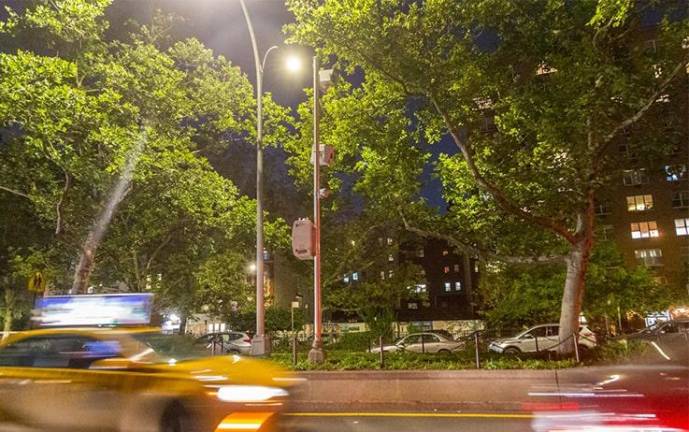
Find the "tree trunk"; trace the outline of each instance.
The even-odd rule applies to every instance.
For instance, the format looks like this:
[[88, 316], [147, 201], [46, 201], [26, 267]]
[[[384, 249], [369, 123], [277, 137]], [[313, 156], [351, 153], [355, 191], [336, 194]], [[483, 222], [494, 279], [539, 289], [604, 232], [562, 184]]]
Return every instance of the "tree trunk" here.
[[5, 308], [5, 312], [3, 322], [3, 338], [7, 337], [12, 329], [15, 300], [14, 292], [9, 288], [5, 288], [4, 299]]
[[574, 339], [571, 335], [578, 334], [579, 326], [579, 318], [581, 311], [585, 286], [585, 282], [592, 246], [592, 238], [590, 233], [583, 236], [583, 238], [573, 245], [568, 257], [566, 258], [567, 272], [562, 301], [559, 328], [559, 339], [561, 343], [558, 348], [558, 352], [563, 355], [571, 355], [574, 351]]
[[187, 315], [185, 314], [181, 314], [180, 317], [180, 323], [179, 330], [179, 334], [183, 335], [186, 334], [187, 319]]

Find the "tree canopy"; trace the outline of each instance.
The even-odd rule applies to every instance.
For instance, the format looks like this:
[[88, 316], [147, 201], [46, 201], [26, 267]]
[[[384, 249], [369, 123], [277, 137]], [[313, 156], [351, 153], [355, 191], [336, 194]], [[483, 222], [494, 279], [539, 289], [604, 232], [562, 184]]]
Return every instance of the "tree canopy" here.
[[[407, 218], [407, 224], [421, 231], [433, 231], [462, 248], [483, 255], [526, 255], [534, 259], [561, 256], [569, 269], [563, 284], [559, 330], [566, 336], [577, 326], [594, 238], [596, 198], [602, 189], [620, 180], [621, 160], [612, 149], [625, 132], [634, 130], [632, 145], [650, 156], [663, 154], [677, 144], [677, 116], [666, 115], [674, 104], [671, 95], [679, 91], [687, 64], [687, 20], [681, 2], [666, 2], [651, 15], [663, 17], [650, 27], [647, 18], [654, 4], [613, 1], [528, 1], [490, 0], [468, 1], [442, 0], [333, 0], [323, 3], [310, 0], [289, 0], [297, 23], [286, 27], [292, 41], [315, 46], [321, 58], [333, 59], [335, 68], [364, 80], [361, 86], [340, 85], [329, 92], [342, 103], [331, 118], [333, 135], [323, 137], [345, 154], [360, 158], [355, 165], [368, 175], [385, 174], [378, 189], [362, 181], [368, 190], [384, 192], [385, 204]], [[448, 206], [447, 216], [413, 219], [418, 212], [418, 172], [420, 160], [434, 152], [424, 149], [415, 157], [402, 159], [389, 155], [371, 161], [366, 158], [376, 147], [374, 134], [369, 141], [347, 137], [352, 116], [359, 119], [353, 130], [368, 128], [382, 136], [385, 143], [398, 139], [405, 152], [418, 154], [420, 144], [454, 143], [458, 153], [441, 155], [435, 165]], [[657, 41], [657, 49], [647, 49], [646, 39]], [[572, 344], [563, 344], [562, 351], [572, 351]], [[406, 165], [413, 160], [416, 171]]]
[[[253, 141], [255, 120], [253, 89], [246, 76], [226, 59], [216, 55], [196, 39], [166, 41], [160, 37], [160, 18], [140, 27], [135, 33], [117, 40], [107, 39], [105, 12], [111, 1], [62, 0], [48, 1], [38, 0], [24, 3], [18, 10], [8, 9], [8, 18], [0, 24], [0, 36], [8, 48], [0, 56], [0, 128], [2, 135], [0, 166], [0, 205], [14, 212], [4, 212], [0, 223], [3, 233], [0, 263], [3, 273], [10, 272], [16, 262], [34, 262], [33, 270], [47, 273], [51, 292], [68, 290], [82, 245], [129, 160], [136, 160], [132, 181], [127, 183], [101, 246], [96, 250], [95, 265], [89, 284], [99, 290], [123, 284], [131, 291], [153, 290], [159, 293], [160, 305], [188, 315], [207, 303], [228, 305], [236, 297], [248, 308], [252, 293], [241, 271], [251, 259], [256, 202], [240, 194], [231, 180], [218, 174], [206, 158], [239, 141]], [[271, 143], [284, 139], [288, 112], [266, 96], [266, 142]], [[266, 229], [269, 243], [284, 248], [287, 231], [281, 218], [269, 218]], [[26, 282], [21, 277], [3, 280], [3, 290], [23, 290]], [[227, 278], [219, 276], [231, 270], [240, 271]]]

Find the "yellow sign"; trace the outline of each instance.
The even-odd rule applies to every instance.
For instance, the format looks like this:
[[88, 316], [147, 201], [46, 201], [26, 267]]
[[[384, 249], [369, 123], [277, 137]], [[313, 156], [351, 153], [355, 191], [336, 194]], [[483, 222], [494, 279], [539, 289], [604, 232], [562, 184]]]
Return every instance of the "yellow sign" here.
[[41, 293], [45, 291], [46, 287], [46, 281], [41, 272], [36, 272], [33, 276], [29, 278], [28, 283], [28, 289], [29, 291]]

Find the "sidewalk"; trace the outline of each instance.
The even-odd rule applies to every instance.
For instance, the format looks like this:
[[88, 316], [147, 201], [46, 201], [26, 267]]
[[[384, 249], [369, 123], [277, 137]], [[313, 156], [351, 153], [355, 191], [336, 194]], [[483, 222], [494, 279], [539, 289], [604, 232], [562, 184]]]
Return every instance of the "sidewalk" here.
[[479, 410], [502, 411], [520, 410], [525, 402], [529, 401], [528, 393], [533, 390], [556, 386], [562, 370], [469, 370], [447, 371], [383, 371], [303, 372], [298, 375], [305, 381], [295, 392], [291, 411], [368, 411], [382, 409], [389, 409], [401, 411], [475, 411]]

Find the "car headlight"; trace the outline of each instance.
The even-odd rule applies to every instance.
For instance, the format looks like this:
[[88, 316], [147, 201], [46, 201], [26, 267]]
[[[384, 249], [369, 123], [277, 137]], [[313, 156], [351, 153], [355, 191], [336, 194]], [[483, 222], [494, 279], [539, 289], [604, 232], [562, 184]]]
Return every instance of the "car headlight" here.
[[231, 385], [229, 386], [221, 386], [217, 391], [217, 397], [221, 400], [227, 402], [263, 402], [275, 398], [288, 396], [288, 392], [282, 388], [262, 386], [240, 385]]

